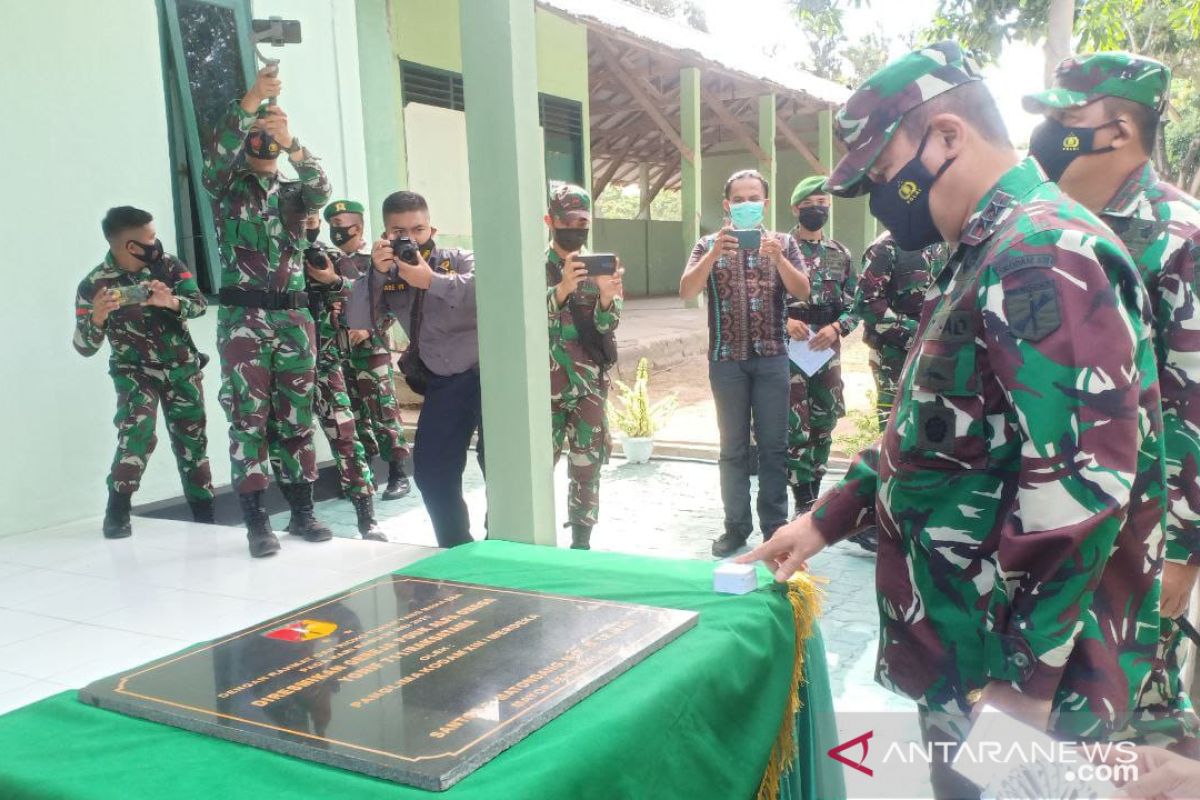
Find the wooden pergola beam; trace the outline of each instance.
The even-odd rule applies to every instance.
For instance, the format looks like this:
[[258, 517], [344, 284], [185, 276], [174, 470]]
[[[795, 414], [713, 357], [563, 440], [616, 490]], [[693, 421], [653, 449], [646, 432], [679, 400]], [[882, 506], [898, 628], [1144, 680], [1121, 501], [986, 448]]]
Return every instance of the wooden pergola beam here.
[[625, 68], [621, 63], [620, 54], [612, 44], [602, 37], [596, 38], [605, 55], [605, 59], [614, 75], [646, 113], [679, 150], [688, 161], [695, 161], [695, 154], [684, 142], [680, 135], [650, 98], [646, 90]]
[[645, 197], [641, 198], [641, 203], [637, 216], [640, 217], [648, 212], [649, 207], [664, 187], [667, 182], [674, 174], [676, 170], [674, 165], [663, 167], [658, 178]]
[[755, 137], [751, 133], [746, 125], [727, 110], [722, 101], [715, 97], [707, 91], [702, 86], [700, 90], [701, 97], [705, 104], [712, 110], [725, 126], [731, 129], [735, 136], [759, 161], [766, 162], [771, 160], [767, 153], [760, 147]]
[[633, 136], [619, 155], [612, 159], [602, 175], [593, 181], [592, 194], [594, 198], [599, 196], [611, 181], [617, 172], [628, 157], [629, 153], [635, 148], [644, 137]]
[[829, 174], [825, 166], [782, 118], [777, 117], [776, 128], [780, 135], [791, 144], [819, 174]]

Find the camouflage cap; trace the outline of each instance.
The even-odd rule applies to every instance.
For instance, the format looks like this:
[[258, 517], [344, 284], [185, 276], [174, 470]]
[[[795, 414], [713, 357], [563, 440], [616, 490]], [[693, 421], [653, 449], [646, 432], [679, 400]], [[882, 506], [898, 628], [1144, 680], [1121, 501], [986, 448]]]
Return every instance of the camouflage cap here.
[[878, 70], [857, 89], [836, 115], [835, 132], [848, 149], [826, 181], [826, 189], [834, 195], [850, 197], [862, 194], [870, 187], [864, 178], [892, 137], [906, 113], [937, 96], [960, 85], [981, 79], [977, 66], [956, 42], [947, 40], [911, 52], [893, 60]]
[[1052, 86], [1048, 90], [1027, 95], [1023, 98], [1023, 108], [1032, 113], [1044, 113], [1049, 109], [1079, 108], [1105, 96], [1122, 98], [1144, 105], [1159, 113], [1164, 110], [1168, 99], [1171, 71], [1167, 66], [1153, 59], [1125, 52], [1112, 51], [1072, 56], [1060, 62], [1056, 68]]
[[829, 194], [825, 188], [826, 176], [822, 175], [814, 175], [803, 179], [797, 184], [791, 196], [790, 203], [793, 207], [806, 198], [814, 194]]
[[326, 221], [330, 220], [335, 216], [342, 213], [351, 213], [363, 215], [365, 211], [363, 204], [356, 201], [343, 199], [333, 201], [325, 207], [323, 214]]
[[553, 219], [561, 221], [569, 221], [582, 218], [590, 222], [592, 202], [590, 194], [583, 188], [577, 185], [564, 183], [556, 187], [551, 193], [548, 210], [549, 214]]

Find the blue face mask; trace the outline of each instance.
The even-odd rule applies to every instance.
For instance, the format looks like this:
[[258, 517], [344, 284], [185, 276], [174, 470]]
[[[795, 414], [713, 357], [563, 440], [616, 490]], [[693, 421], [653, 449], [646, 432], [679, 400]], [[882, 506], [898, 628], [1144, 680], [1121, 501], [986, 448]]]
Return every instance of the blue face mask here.
[[762, 224], [764, 216], [764, 206], [762, 201], [748, 201], [731, 204], [729, 211], [731, 222], [736, 229], [752, 229], [758, 227]]

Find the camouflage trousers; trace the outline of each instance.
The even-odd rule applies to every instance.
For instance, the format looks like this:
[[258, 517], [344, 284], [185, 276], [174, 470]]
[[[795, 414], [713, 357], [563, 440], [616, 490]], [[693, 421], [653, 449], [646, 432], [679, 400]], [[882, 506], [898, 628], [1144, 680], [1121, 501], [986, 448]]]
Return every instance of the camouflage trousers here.
[[1139, 698], [1132, 722], [1132, 727], [1141, 743], [1169, 748], [1189, 739], [1194, 740], [1200, 733], [1200, 720], [1193, 709], [1187, 689], [1183, 684], [1181, 673], [1184, 659], [1191, 642], [1173, 620], [1163, 618], [1161, 624], [1157, 658], [1163, 668], [1153, 670]]
[[788, 450], [789, 484], [800, 485], [819, 480], [824, 476], [832, 444], [832, 435], [838, 420], [845, 412], [840, 364], [840, 343], [835, 344], [835, 356], [813, 376], [806, 376], [795, 364], [790, 363]]
[[885, 430], [893, 407], [902, 370], [907, 357], [906, 351], [883, 344], [879, 349], [870, 348], [868, 358], [876, 389], [876, 408], [880, 431]]
[[357, 434], [369, 459], [379, 454], [386, 461], [403, 461], [410, 453], [402, 426], [402, 422], [394, 386], [395, 373], [390, 352], [374, 352], [368, 347], [353, 347], [344, 365], [348, 393], [357, 426]]
[[357, 434], [355, 418], [347, 390], [341, 350], [331, 342], [318, 356], [315, 381], [314, 412], [328, 441], [338, 473], [341, 488], [348, 498], [374, 495], [374, 481], [365, 449]]
[[606, 411], [607, 381], [603, 380], [593, 391], [582, 392], [573, 387], [565, 392], [555, 392], [551, 398], [552, 432], [554, 451], [554, 462], [556, 465], [565, 447], [568, 451], [568, 518], [571, 525], [594, 526], [598, 520], [600, 476], [601, 468], [608, 458], [611, 448]]
[[190, 501], [209, 500], [213, 497], [210, 466], [207, 454], [206, 420], [201, 373], [197, 363], [193, 361], [172, 367], [156, 368], [140, 365], [111, 365], [110, 370], [117, 396], [117, 408], [114, 421], [118, 434], [117, 446], [107, 483], [111, 490], [124, 494], [136, 493], [149, 458], [157, 444], [156, 426], [158, 404], [162, 404], [168, 435], [172, 446], [186, 499]]
[[313, 440], [314, 427], [312, 407], [315, 375], [314, 326], [307, 311], [274, 311], [221, 307], [217, 339], [222, 368], [221, 404], [230, 422], [232, 485], [241, 494], [264, 490], [270, 485], [267, 473], [269, 432], [278, 439], [279, 474], [287, 483], [314, 482], [317, 476]]

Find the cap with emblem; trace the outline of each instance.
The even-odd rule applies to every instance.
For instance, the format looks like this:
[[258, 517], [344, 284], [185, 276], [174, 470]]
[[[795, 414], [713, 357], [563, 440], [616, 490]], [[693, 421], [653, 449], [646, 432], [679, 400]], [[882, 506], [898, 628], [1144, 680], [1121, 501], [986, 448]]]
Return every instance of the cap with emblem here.
[[791, 196], [790, 204], [794, 206], [809, 196], [816, 194], [825, 194], [829, 193], [825, 190], [826, 176], [820, 175], [814, 175], [803, 179], [796, 186]]
[[943, 41], [900, 56], [879, 69], [858, 88], [836, 115], [835, 132], [848, 149], [824, 184], [831, 194], [846, 197], [861, 195], [870, 188], [866, 175], [892, 138], [906, 113], [939, 95], [962, 84], [982, 79], [976, 64], [954, 41]]
[[1144, 105], [1159, 113], [1164, 110], [1168, 99], [1171, 71], [1167, 66], [1153, 59], [1125, 52], [1112, 51], [1073, 56], [1064, 60], [1056, 67], [1052, 86], [1047, 90], [1027, 95], [1023, 98], [1023, 108], [1032, 113], [1044, 113], [1049, 109], [1081, 108], [1102, 97], [1118, 97]]
[[574, 221], [578, 219], [582, 219], [590, 222], [592, 202], [590, 194], [582, 187], [572, 184], [561, 184], [552, 191], [549, 202], [548, 213], [553, 219], [561, 221]]
[[324, 210], [324, 218], [327, 222], [337, 215], [344, 213], [364, 214], [364, 208], [363, 204], [352, 200], [335, 200], [327, 205]]

